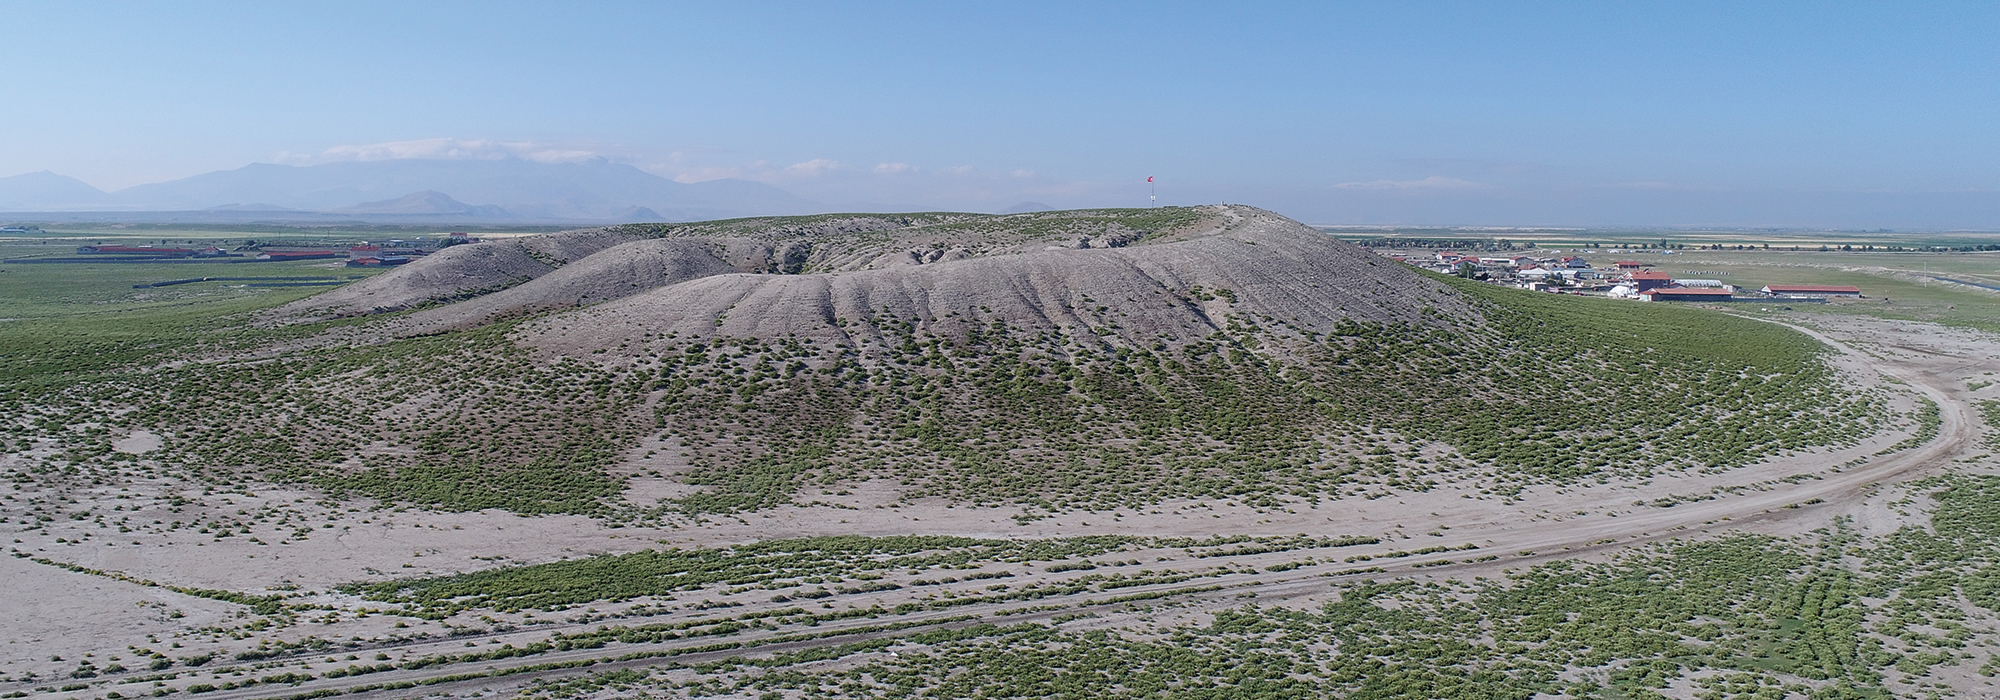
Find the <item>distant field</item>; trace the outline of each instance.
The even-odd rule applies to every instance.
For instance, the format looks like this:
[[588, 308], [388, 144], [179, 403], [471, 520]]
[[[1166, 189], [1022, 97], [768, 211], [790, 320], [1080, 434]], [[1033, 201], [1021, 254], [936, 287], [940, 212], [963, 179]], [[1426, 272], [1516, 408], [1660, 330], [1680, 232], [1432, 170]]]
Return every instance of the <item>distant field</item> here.
[[[220, 224], [94, 223], [43, 223], [38, 225], [48, 237], [92, 236], [185, 239], [227, 239], [287, 237], [376, 238], [407, 238], [458, 231], [478, 235], [540, 233], [566, 229], [574, 226], [393, 225], [339, 224], [316, 226], [261, 224], [226, 225]], [[39, 239], [42, 234], [27, 236]]]
[[1770, 230], [1544, 229], [1423, 228], [1317, 226], [1322, 230], [1352, 241], [1383, 239], [1419, 239], [1508, 242], [1518, 246], [1536, 246], [1545, 248], [1673, 246], [1691, 248], [1708, 245], [1750, 245], [1778, 247], [1861, 246], [1916, 248], [1972, 246], [2000, 244], [2000, 232], [1921, 232]]
[[499, 238], [538, 234], [570, 228], [551, 226], [497, 227], [347, 226], [343, 227], [239, 226], [198, 226], [130, 224], [71, 226], [47, 225], [39, 233], [0, 235], [0, 258], [67, 256], [74, 253], [75, 247], [100, 243], [131, 245], [211, 245], [228, 249], [253, 241], [268, 245], [299, 247], [345, 247], [359, 243], [434, 238], [453, 232], [466, 232], [476, 237]]
[[1655, 253], [1587, 253], [1583, 256], [1602, 268], [1619, 259], [1643, 260], [1676, 277], [1716, 279], [1751, 290], [1770, 284], [1807, 284], [1850, 285], [1862, 288], [1864, 299], [1795, 306], [1812, 312], [1856, 314], [2000, 330], [2000, 291], [1934, 279], [1938, 276], [2000, 287], [2000, 252], [1950, 253], [1870, 253], [1688, 250], [1672, 256]]
[[[0, 264], [0, 379], [18, 383], [11, 388], [24, 389], [28, 383], [62, 383], [81, 380], [88, 373], [126, 365], [143, 366], [187, 349], [266, 334], [245, 328], [244, 314], [325, 291], [325, 286], [255, 286], [255, 281], [211, 281], [161, 287], [134, 288], [164, 281], [208, 277], [312, 277], [334, 280], [376, 274], [380, 269], [346, 268], [339, 259], [246, 264], [194, 263]], [[23, 257], [44, 247], [0, 244], [0, 258]]]
[[[243, 281], [206, 283], [136, 290], [133, 286], [171, 280], [208, 277], [305, 277], [344, 278], [376, 274], [380, 268], [345, 268], [342, 260], [313, 260], [309, 261], [241, 263], [162, 262], [158, 263], [0, 264], [0, 318], [17, 319], [83, 316], [110, 313], [127, 314], [146, 309], [195, 306], [247, 308], [286, 301], [322, 290], [313, 289], [245, 287]], [[0, 242], [0, 260], [74, 254], [74, 244], [51, 246]]]
[[1715, 279], [1754, 291], [1768, 284], [1852, 285], [1862, 289], [1865, 299], [1806, 305], [1802, 310], [1932, 322], [2000, 331], [2000, 289], [1986, 289], [1975, 285], [2000, 286], [2000, 250], [1956, 250], [2000, 247], [2000, 232], [1928, 232], [1924, 233], [1730, 230], [1698, 231], [1535, 229], [1514, 230], [1434, 229], [1395, 229], [1324, 226], [1320, 229], [1347, 240], [1370, 244], [1380, 249], [1410, 246], [1411, 250], [1429, 250], [1418, 243], [1468, 250], [1515, 250], [1540, 256], [1581, 255], [1601, 270], [1620, 260], [1640, 260], [1679, 278]]

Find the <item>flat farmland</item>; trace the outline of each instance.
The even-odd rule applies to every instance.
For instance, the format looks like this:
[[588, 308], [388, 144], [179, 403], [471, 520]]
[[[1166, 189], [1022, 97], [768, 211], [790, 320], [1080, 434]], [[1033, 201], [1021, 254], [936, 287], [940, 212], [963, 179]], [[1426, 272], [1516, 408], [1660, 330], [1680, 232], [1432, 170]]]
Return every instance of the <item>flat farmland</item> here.
[[1853, 285], [1862, 289], [1864, 299], [1835, 299], [1826, 304], [1795, 305], [1796, 309], [1812, 313], [1840, 313], [2000, 329], [2000, 289], [1987, 289], [1964, 282], [2000, 287], [2000, 252], [1901, 253], [1863, 252], [1688, 250], [1667, 256], [1656, 252], [1632, 253], [1586, 253], [1582, 256], [1603, 268], [1618, 260], [1636, 260], [1654, 264], [1654, 268], [1680, 278], [1717, 279], [1752, 292], [1768, 284]]

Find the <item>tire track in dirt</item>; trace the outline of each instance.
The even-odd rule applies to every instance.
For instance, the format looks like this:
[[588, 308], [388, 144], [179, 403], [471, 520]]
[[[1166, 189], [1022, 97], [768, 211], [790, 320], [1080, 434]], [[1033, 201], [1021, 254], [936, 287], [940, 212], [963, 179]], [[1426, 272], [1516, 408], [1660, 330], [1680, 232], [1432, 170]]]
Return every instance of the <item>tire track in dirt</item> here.
[[[1937, 436], [1920, 446], [1877, 457], [1815, 480], [1580, 525], [1573, 522], [1546, 522], [1497, 535], [1472, 556], [1499, 555], [1498, 560], [1438, 563], [1469, 554], [1464, 551], [1398, 557], [1393, 563], [1371, 562], [1376, 570], [1350, 573], [1357, 564], [1325, 563], [1301, 566], [1281, 578], [1264, 573], [1233, 573], [1185, 582], [1043, 598], [1025, 603], [990, 603], [821, 625], [801, 630], [766, 631], [661, 644], [621, 644], [615, 649], [570, 650], [497, 661], [474, 662], [374, 674], [353, 679], [321, 679], [282, 689], [258, 687], [204, 694], [208, 700], [255, 700], [317, 694], [346, 695], [345, 688], [398, 683], [432, 683], [408, 688], [363, 691], [352, 697], [401, 697], [524, 683], [530, 680], [668, 663], [700, 663], [738, 656], [774, 654], [907, 636], [915, 633], [983, 624], [1008, 625], [1082, 613], [1119, 613], [1142, 595], [1145, 601], [1233, 605], [1250, 593], [1260, 600], [1323, 597], [1338, 583], [1374, 578], [1480, 574], [1547, 561], [1615, 552], [1631, 547], [1798, 518], [1827, 518], [1829, 511], [1857, 508], [1882, 485], [1926, 474], [1978, 449], [1979, 419], [1975, 406], [1951, 393], [1952, 371], [1983, 364], [1978, 360], [1913, 348], [1907, 350], [1962, 361], [1925, 368], [1882, 359], [1818, 330], [1756, 318], [1792, 328], [1862, 362], [1864, 366], [1919, 393], [1937, 404], [1940, 422]], [[1294, 552], [1232, 558], [1232, 564], [1261, 566], [1290, 558]], [[535, 635], [602, 628], [599, 623], [543, 627]], [[579, 665], [496, 676], [484, 674], [556, 663]], [[521, 635], [516, 631], [461, 639]], [[732, 648], [701, 651], [716, 644], [733, 644]], [[437, 680], [470, 674], [481, 676], [443, 681]], [[815, 638], [798, 639], [808, 629]]]

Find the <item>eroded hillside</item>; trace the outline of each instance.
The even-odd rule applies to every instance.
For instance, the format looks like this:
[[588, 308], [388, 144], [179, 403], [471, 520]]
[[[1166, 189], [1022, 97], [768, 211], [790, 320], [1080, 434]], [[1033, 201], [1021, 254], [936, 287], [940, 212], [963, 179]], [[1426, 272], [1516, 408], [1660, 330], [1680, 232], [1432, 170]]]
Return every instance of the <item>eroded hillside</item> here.
[[1150, 210], [1054, 212], [1002, 216], [940, 215], [783, 217], [678, 225], [611, 227], [454, 247], [402, 269], [280, 308], [276, 316], [294, 321], [422, 308], [397, 323], [429, 331], [475, 327], [500, 318], [627, 300], [553, 325], [545, 335], [566, 337], [566, 351], [595, 349], [605, 332], [643, 334], [666, 326], [677, 335], [756, 337], [801, 333], [832, 339], [846, 338], [842, 320], [860, 321], [881, 316], [960, 328], [996, 321], [1023, 327], [1107, 329], [1132, 340], [1164, 335], [1186, 341], [1219, 328], [1202, 288], [1222, 290], [1248, 301], [1249, 307], [1311, 326], [1345, 318], [1422, 323], [1420, 307], [1465, 319], [1467, 311], [1440, 286], [1285, 218], [1243, 206]]
[[257, 388], [256, 410], [189, 423], [185, 408], [137, 411], [133, 419], [165, 434], [177, 458], [214, 469], [443, 508], [585, 513], [645, 521], [811, 504], [850, 508], [877, 498], [1023, 508], [1022, 518], [1071, 509], [1136, 508], [1187, 498], [1270, 507], [1471, 482], [1504, 499], [1530, 484], [1731, 468], [1787, 452], [1851, 443], [1875, 430], [1880, 396], [1841, 396], [1810, 339], [1765, 324], [1663, 307], [1598, 308], [1428, 277], [1271, 213], [1240, 206], [993, 216], [813, 217], [594, 230], [458, 247], [405, 268], [281, 310], [295, 318], [381, 308], [412, 308], [362, 324], [371, 341], [213, 365], [206, 380], [176, 387], [172, 406], [200, 405], [221, 387]]

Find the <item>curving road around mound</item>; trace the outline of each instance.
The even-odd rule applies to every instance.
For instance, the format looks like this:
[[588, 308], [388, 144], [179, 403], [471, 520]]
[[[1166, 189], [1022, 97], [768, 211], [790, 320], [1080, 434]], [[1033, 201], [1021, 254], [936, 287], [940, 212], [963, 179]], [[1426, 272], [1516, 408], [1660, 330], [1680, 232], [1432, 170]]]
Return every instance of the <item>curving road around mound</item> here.
[[[1327, 595], [1332, 584], [1373, 578], [1484, 573], [1542, 561], [1608, 553], [1635, 545], [1741, 529], [1748, 525], [1853, 512], [1880, 486], [1932, 473], [1980, 450], [1977, 407], [1953, 393], [1954, 373], [1985, 363], [1906, 346], [1893, 347], [1939, 358], [1927, 368], [1882, 359], [1814, 329], [1758, 318], [1790, 327], [1864, 363], [1871, 370], [1926, 397], [1939, 407], [1938, 435], [1921, 445], [1835, 470], [1820, 470], [1817, 477], [1748, 493], [1623, 515], [1582, 525], [1555, 521], [1500, 534], [1474, 552], [1459, 551], [1394, 558], [1390, 563], [1304, 565], [1277, 575], [1260, 569], [1298, 557], [1299, 551], [1229, 557], [1234, 573], [1197, 578], [1191, 581], [1013, 602], [978, 603], [953, 608], [772, 630], [752, 629], [728, 636], [695, 638], [657, 644], [610, 644], [603, 648], [553, 651], [532, 656], [389, 671], [354, 677], [316, 679], [293, 685], [262, 685], [198, 695], [206, 700], [241, 700], [340, 696], [395, 697], [514, 685], [535, 679], [669, 663], [698, 663], [738, 656], [790, 652], [983, 624], [1003, 626], [1084, 613], [1118, 613], [1138, 601], [1231, 605], [1250, 595], [1267, 600]], [[605, 623], [555, 625], [410, 645], [434, 653], [448, 653], [468, 640], [522, 644], [560, 632], [574, 633], [604, 628]], [[1046, 573], [1009, 579], [1016, 585], [1050, 578]], [[631, 619], [619, 624], [647, 624], [647, 619]], [[1469, 554], [1484, 561], [1460, 562]]]

